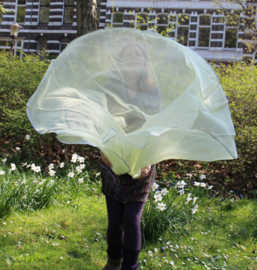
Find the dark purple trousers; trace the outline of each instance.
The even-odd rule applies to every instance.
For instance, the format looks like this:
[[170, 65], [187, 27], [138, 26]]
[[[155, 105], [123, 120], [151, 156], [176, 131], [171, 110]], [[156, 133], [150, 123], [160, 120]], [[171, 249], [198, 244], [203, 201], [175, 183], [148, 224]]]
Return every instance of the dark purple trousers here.
[[140, 222], [143, 209], [144, 205], [144, 202], [130, 202], [125, 204], [117, 201], [109, 196], [106, 196], [106, 201], [108, 216], [108, 221], [107, 238], [108, 248], [107, 252], [109, 257], [113, 259], [118, 259], [123, 258], [122, 270], [134, 270], [138, 269], [137, 261], [141, 247], [141, 235]]

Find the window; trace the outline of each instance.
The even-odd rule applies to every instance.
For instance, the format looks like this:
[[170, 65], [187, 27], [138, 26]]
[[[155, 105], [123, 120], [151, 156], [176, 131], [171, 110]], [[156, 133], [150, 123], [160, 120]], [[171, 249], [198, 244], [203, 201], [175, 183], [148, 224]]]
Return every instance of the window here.
[[225, 33], [225, 48], [237, 48], [238, 25], [239, 21], [239, 13], [237, 12], [235, 12], [231, 18], [226, 20], [225, 28], [226, 26]]
[[40, 3], [40, 10], [39, 23], [44, 24], [50, 23], [49, 22], [50, 6], [50, 0], [41, 0]]
[[0, 23], [2, 23], [3, 15], [3, 13], [0, 9]]
[[166, 32], [166, 31], [168, 27], [168, 23], [169, 19], [168, 18], [168, 14], [158, 14], [157, 17], [157, 33], [161, 34], [162, 32]]
[[181, 44], [185, 46], [188, 46], [188, 42], [189, 28], [189, 22], [190, 16], [185, 14], [181, 14], [183, 15], [178, 15], [177, 26], [177, 41]]
[[211, 16], [209, 15], [201, 15], [199, 18], [199, 25], [198, 46], [201, 47], [209, 47], [210, 37], [210, 32], [211, 20]]
[[141, 30], [147, 30], [148, 17], [148, 13], [138, 13], [137, 16], [137, 28]]
[[17, 0], [17, 4], [16, 17], [16, 22], [20, 23], [24, 23], [25, 21], [26, 5], [26, 0]]
[[119, 12], [116, 12], [112, 14], [112, 27], [122, 27], [123, 25], [123, 13]]
[[225, 48], [236, 48], [237, 46], [237, 29], [235, 28], [228, 28], [226, 29], [225, 38]]
[[70, 38], [66, 37], [67, 38], [63, 38], [60, 43], [60, 52], [64, 50], [71, 41]]
[[74, 0], [65, 0], [64, 5], [64, 16], [63, 23], [66, 24], [71, 24], [73, 23], [74, 9]]

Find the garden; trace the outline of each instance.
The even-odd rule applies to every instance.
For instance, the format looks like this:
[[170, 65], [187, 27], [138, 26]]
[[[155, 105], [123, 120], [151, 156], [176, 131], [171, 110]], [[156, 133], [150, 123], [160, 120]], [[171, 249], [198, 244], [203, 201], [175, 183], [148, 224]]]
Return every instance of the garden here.
[[[53, 134], [41, 135], [35, 132], [26, 115], [26, 103], [36, 89], [48, 67], [48, 63], [41, 61], [39, 56], [29, 55], [20, 59], [11, 56], [3, 50], [0, 54], [0, 128], [1, 132], [0, 143], [0, 269], [102, 269], [107, 259], [106, 248], [107, 214], [104, 195], [101, 190], [101, 181], [99, 169], [100, 159], [95, 148], [88, 146], [60, 144]], [[141, 222], [142, 240], [142, 249], [139, 259], [139, 269], [257, 269], [257, 116], [257, 67], [242, 62], [226, 65], [213, 66], [229, 101], [232, 119], [235, 128], [238, 159], [228, 161], [202, 162], [178, 160], [170, 160], [157, 164], [157, 174], [155, 183], [144, 208]]]

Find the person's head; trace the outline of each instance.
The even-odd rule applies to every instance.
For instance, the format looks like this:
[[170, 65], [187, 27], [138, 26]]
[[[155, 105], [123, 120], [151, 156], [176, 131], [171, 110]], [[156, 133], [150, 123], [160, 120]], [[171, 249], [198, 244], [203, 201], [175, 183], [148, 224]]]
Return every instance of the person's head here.
[[137, 89], [141, 91], [147, 91], [147, 88], [151, 87], [154, 81], [153, 78], [153, 73], [151, 69], [150, 61], [148, 56], [142, 45], [138, 43], [129, 43], [123, 47], [119, 54], [121, 72], [127, 84], [132, 84], [136, 85]]

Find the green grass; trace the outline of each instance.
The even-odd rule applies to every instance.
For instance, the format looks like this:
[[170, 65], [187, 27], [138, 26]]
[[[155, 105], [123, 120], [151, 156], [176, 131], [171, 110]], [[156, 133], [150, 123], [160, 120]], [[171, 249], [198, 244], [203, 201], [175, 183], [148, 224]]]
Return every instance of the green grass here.
[[[56, 205], [30, 212], [14, 211], [8, 218], [0, 220], [0, 269], [102, 269], [106, 261], [106, 251], [107, 247], [106, 240], [107, 216], [104, 196], [80, 196], [76, 199], [83, 204], [78, 208], [70, 204]], [[257, 269], [257, 256], [256, 225], [257, 205], [256, 201], [244, 199], [232, 202], [228, 199], [220, 203], [220, 199], [203, 196], [199, 202], [199, 209], [196, 215], [197, 219], [193, 222], [191, 235], [183, 238], [181, 242], [176, 242], [172, 239], [163, 238], [154, 244], [143, 246], [139, 258], [139, 265], [146, 269], [175, 269], [169, 262], [173, 261], [177, 269], [214, 269]], [[152, 249], [152, 256], [147, 252]], [[168, 240], [173, 247], [168, 245]], [[161, 252], [162, 247], [166, 248]]]

